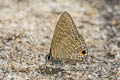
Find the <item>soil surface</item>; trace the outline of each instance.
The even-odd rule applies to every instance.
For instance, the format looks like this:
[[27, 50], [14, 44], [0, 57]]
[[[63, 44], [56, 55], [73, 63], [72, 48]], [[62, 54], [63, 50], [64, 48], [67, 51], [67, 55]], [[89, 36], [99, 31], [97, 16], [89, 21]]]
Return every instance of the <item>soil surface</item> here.
[[[120, 0], [0, 0], [0, 80], [120, 80]], [[89, 49], [88, 54], [88, 60], [84, 63], [80, 62], [75, 65], [63, 64], [52, 64], [46, 61], [45, 56], [49, 53], [50, 47], [51, 42], [55, 27], [60, 16], [64, 11], [67, 11], [72, 17], [75, 23], [80, 34], [84, 37], [85, 41], [86, 42]]]

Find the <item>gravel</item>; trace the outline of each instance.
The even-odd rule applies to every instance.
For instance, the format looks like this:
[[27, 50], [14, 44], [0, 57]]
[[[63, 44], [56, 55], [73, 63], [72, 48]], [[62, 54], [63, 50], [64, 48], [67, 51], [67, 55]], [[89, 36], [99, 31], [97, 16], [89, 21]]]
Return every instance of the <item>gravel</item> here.
[[[120, 80], [120, 1], [118, 0], [1, 0], [0, 3], [0, 80]], [[64, 11], [67, 11], [72, 17], [75, 22], [76, 25], [79, 32], [84, 38], [89, 48], [89, 56], [87, 61], [83, 63], [77, 63], [76, 65], [62, 64], [51, 64], [53, 63], [45, 61], [45, 56], [49, 53], [50, 45], [52, 38], [53, 33], [57, 22], [60, 16]]]

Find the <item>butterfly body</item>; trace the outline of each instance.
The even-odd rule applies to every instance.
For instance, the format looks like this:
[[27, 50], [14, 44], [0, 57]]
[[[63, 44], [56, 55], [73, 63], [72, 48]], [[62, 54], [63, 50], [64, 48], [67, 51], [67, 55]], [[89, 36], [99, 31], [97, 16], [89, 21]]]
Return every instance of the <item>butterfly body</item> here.
[[56, 26], [53, 37], [50, 50], [49, 56], [51, 61], [61, 61], [66, 62], [70, 62], [74, 61], [72, 62], [82, 61], [86, 58], [87, 54], [87, 47], [85, 42], [83, 38], [78, 32], [76, 27], [73, 21], [71, 16], [66, 12], [64, 12], [61, 16]]

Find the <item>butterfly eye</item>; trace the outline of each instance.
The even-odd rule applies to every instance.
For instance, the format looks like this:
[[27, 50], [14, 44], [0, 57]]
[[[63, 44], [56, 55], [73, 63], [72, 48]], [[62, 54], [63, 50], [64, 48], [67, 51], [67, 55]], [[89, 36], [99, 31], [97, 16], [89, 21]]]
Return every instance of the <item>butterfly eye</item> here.
[[49, 55], [47, 55], [46, 58], [47, 61], [51, 59], [51, 56]]
[[82, 54], [86, 54], [87, 53], [85, 49], [84, 51], [83, 49]]

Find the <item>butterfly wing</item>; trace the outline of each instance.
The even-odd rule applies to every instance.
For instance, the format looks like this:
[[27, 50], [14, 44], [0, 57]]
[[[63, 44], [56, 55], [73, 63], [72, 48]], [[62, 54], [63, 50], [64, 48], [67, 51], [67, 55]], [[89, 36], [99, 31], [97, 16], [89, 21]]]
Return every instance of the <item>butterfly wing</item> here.
[[86, 57], [88, 51], [87, 48], [86, 44], [83, 38], [80, 34], [76, 35], [72, 35], [68, 36], [65, 40], [62, 41], [59, 49], [59, 52], [62, 52], [59, 54], [58, 55], [60, 59], [61, 60], [66, 61], [64, 62], [68, 61], [66, 62], [71, 61], [69, 62], [74, 61], [83, 61]]
[[[52, 59], [57, 60], [62, 59], [64, 60], [68, 58], [69, 57], [68, 55], [76, 53], [75, 50], [76, 47], [77, 46], [82, 43], [79, 41], [74, 40], [76, 39], [80, 39], [77, 37], [81, 37], [83, 36], [79, 35], [76, 27], [73, 20], [72, 21], [72, 17], [66, 12], [64, 12], [61, 16], [57, 24], [54, 32], [52, 41], [50, 51], [50, 57], [51, 55]], [[77, 45], [75, 46], [74, 46], [75, 44]], [[72, 49], [69, 49], [70, 48]]]

